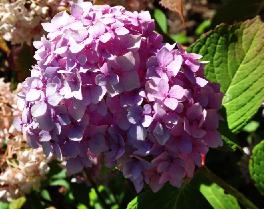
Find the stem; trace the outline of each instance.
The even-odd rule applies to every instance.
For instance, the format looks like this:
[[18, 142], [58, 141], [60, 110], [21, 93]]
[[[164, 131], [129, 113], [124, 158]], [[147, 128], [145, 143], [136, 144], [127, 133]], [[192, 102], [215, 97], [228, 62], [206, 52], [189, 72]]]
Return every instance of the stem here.
[[248, 209], [259, 209], [255, 204], [248, 199], [247, 198], [246, 196], [230, 185], [228, 184], [223, 180], [211, 171], [206, 167], [204, 167], [201, 169], [203, 173], [206, 177], [220, 186], [228, 193], [236, 197], [242, 205]]
[[90, 183], [92, 184], [92, 186], [94, 189], [97, 195], [102, 206], [106, 209], [110, 209], [110, 207], [106, 202], [104, 197], [103, 199], [103, 197], [99, 191], [97, 185], [91, 177], [90, 174], [89, 176], [86, 169], [84, 173], [85, 175], [85, 176]]

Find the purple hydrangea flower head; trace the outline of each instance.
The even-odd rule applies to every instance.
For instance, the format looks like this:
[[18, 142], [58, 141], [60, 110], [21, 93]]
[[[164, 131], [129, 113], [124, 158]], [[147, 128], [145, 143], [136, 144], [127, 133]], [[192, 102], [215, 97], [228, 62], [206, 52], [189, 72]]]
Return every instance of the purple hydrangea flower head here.
[[219, 118], [218, 111], [221, 104], [222, 96], [218, 85], [212, 83], [204, 78], [203, 65], [199, 60], [199, 55], [187, 53], [181, 48], [176, 46], [162, 43], [162, 37], [154, 31], [155, 25], [148, 12], [130, 12], [119, 6], [111, 7], [106, 5], [95, 6], [88, 2], [81, 2], [72, 6], [70, 15], [66, 12], [59, 13], [48, 23], [42, 23], [44, 30], [48, 32], [47, 37], [33, 43], [37, 50], [35, 56], [37, 63], [31, 71], [31, 77], [26, 79], [19, 94], [18, 105], [22, 113], [20, 127], [27, 137], [29, 144], [34, 147], [43, 147], [45, 153], [67, 161], [66, 167], [70, 174], [79, 173], [84, 167], [115, 166], [123, 172], [124, 176], [133, 182], [138, 192], [142, 190], [144, 183], [149, 184], [153, 191], [157, 191], [167, 182], [177, 187], [181, 185], [184, 179], [192, 177], [196, 166], [201, 166], [201, 156], [205, 155], [210, 147], [218, 147], [223, 143], [217, 130]]

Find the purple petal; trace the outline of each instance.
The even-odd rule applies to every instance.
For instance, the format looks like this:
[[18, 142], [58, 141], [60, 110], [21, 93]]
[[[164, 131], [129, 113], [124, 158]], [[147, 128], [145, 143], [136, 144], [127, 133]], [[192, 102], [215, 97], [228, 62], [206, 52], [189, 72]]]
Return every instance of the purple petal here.
[[67, 157], [74, 158], [78, 156], [80, 152], [79, 146], [81, 146], [81, 145], [74, 141], [70, 141], [66, 142], [66, 143], [62, 145], [62, 151], [63, 155]]
[[207, 143], [209, 147], [215, 148], [223, 145], [223, 143], [221, 139], [221, 137], [218, 131], [208, 131], [204, 137], [203, 140]]
[[189, 120], [194, 120], [199, 119], [201, 118], [203, 114], [202, 112], [202, 108], [200, 104], [198, 103], [193, 104], [191, 107], [190, 106], [187, 110], [186, 114]]
[[133, 54], [133, 52], [129, 52], [127, 53], [122, 56], [116, 58], [116, 60], [120, 66], [124, 71], [129, 71], [133, 70], [136, 64], [136, 60]]
[[67, 162], [66, 166], [68, 174], [71, 175], [81, 172], [83, 169], [83, 165], [79, 158], [75, 158], [71, 159], [68, 159]]
[[69, 130], [68, 134], [68, 138], [73, 141], [81, 141], [83, 137], [84, 132], [84, 128], [79, 126], [75, 126], [77, 127], [74, 127], [70, 129]]
[[168, 49], [164, 47], [164, 48], [161, 49], [157, 54], [158, 55], [156, 55], [159, 62], [162, 66], [166, 66], [170, 64], [170, 63], [173, 59], [173, 55], [172, 54]]
[[162, 125], [161, 123], [157, 123], [156, 127], [154, 128], [153, 133], [154, 136], [157, 140], [160, 145], [165, 145], [166, 142], [170, 139], [170, 135], [168, 131], [166, 130], [165, 129]]
[[98, 155], [98, 154], [102, 154], [101, 153], [108, 150], [108, 148], [105, 141], [105, 137], [101, 134], [100, 134], [93, 136], [89, 141], [89, 147], [92, 152]]

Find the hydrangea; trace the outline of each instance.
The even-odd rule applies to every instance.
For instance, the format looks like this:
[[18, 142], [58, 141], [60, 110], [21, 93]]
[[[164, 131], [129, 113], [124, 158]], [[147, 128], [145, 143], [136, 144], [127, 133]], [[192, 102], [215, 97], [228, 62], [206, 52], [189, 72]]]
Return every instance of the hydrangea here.
[[5, 131], [3, 130], [8, 130], [12, 123], [12, 120], [15, 113], [17, 117], [18, 115], [19, 114], [14, 111], [16, 108], [16, 104], [14, 96], [11, 92], [10, 89], [10, 85], [9, 83], [5, 83], [3, 79], [1, 77], [0, 82], [0, 130]]
[[16, 106], [16, 98], [14, 93], [12, 93], [9, 87], [10, 83], [5, 83], [0, 79], [0, 102], [1, 106], [0, 111], [0, 201], [9, 201], [27, 193], [34, 189], [38, 189], [42, 180], [49, 170], [48, 164], [49, 158], [46, 158], [41, 148], [33, 149], [27, 146], [25, 137], [21, 133], [16, 131], [12, 125], [13, 118], [20, 114]]
[[[0, 172], [0, 201], [10, 201], [30, 192], [33, 189], [39, 189], [41, 182], [45, 177], [49, 170], [48, 164], [47, 164], [49, 160], [46, 158], [41, 148], [35, 149], [30, 148], [25, 145], [25, 139], [20, 135], [16, 133], [16, 137], [9, 135], [7, 146], [8, 153], [3, 156], [2, 154], [0, 162], [1, 167]], [[10, 156], [17, 156], [15, 158]], [[5, 159], [5, 162], [1, 161]]]
[[199, 62], [200, 55], [188, 53], [178, 46], [162, 43], [162, 37], [154, 32], [155, 25], [148, 12], [128, 12], [122, 6], [111, 7], [106, 5], [100, 6], [95, 6], [88, 2], [81, 2], [72, 6], [70, 14], [63, 12], [58, 14], [48, 23], [41, 24], [49, 34], [33, 44], [37, 49], [35, 56], [38, 64], [31, 70], [31, 77], [27, 78], [22, 85], [22, 90], [19, 94], [18, 106], [22, 111], [22, 117], [17, 126], [27, 135], [28, 143], [34, 147], [42, 147], [45, 153], [67, 161], [66, 167], [70, 175], [79, 172], [84, 168], [98, 165], [110, 167], [116, 167], [122, 171], [125, 177], [133, 182], [137, 192], [141, 191], [145, 183], [149, 184], [153, 191], [157, 191], [167, 182], [177, 187], [181, 185], [184, 179], [193, 177], [195, 167], [201, 166], [201, 160], [210, 147], [216, 147], [222, 144], [218, 130], [219, 115], [218, 110], [221, 105], [222, 95], [217, 84], [210, 83], [204, 76], [203, 63]]
[[113, 6], [117, 5], [121, 5], [125, 7], [129, 10], [132, 11], [134, 11], [149, 10], [147, 9], [153, 7], [153, 4], [154, 0], [93, 0], [93, 3], [96, 4], [107, 4]]
[[40, 38], [42, 31], [40, 25], [41, 22], [48, 20], [55, 15], [59, 11], [67, 9], [68, 7], [73, 1], [63, 0], [9, 0], [1, 0], [0, 5], [0, 34], [6, 41], [10, 41], [14, 44], [20, 44], [26, 42], [30, 44], [33, 38]]

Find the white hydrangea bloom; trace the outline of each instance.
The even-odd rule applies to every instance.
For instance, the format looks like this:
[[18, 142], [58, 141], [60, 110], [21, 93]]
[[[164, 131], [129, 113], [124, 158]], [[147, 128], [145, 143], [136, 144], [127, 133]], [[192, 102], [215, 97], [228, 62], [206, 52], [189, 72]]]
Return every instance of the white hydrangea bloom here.
[[33, 189], [38, 189], [41, 181], [49, 171], [48, 162], [50, 159], [46, 158], [41, 149], [33, 149], [28, 147], [25, 137], [12, 126], [12, 122], [14, 117], [19, 115], [16, 105], [16, 100], [15, 95], [11, 91], [8, 83], [4, 83], [0, 78], [0, 201], [9, 201], [31, 191]]
[[40, 23], [47, 21], [52, 17], [59, 11], [67, 9], [69, 5], [73, 1], [63, 0], [0, 0], [0, 34], [6, 41], [10, 41], [14, 44], [26, 43], [30, 44], [33, 39], [38, 38], [42, 35], [42, 31]]

